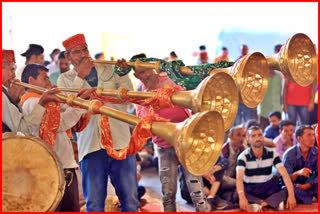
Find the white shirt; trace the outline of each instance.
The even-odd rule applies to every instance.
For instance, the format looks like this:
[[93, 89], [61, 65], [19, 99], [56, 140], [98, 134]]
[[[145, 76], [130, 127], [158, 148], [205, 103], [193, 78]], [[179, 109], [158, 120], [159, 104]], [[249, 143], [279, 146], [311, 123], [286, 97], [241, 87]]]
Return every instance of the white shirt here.
[[[101, 133], [100, 122], [101, 114], [91, 115], [91, 117], [88, 125], [83, 131], [78, 134], [78, 138], [79, 162], [83, 159], [84, 156], [88, 154], [99, 150], [104, 148], [101, 142]], [[94, 64], [97, 71], [98, 79], [98, 87], [103, 87], [104, 89], [108, 89], [115, 90], [121, 87], [127, 88], [129, 90], [133, 90], [133, 87], [131, 81], [127, 75], [121, 77], [116, 74], [110, 79], [113, 73], [113, 65], [99, 64]], [[130, 133], [129, 124], [110, 117], [108, 117], [112, 137], [114, 146], [114, 149], [118, 150], [126, 147], [129, 143], [131, 135]], [[82, 79], [77, 76], [77, 71], [73, 69], [60, 75], [57, 82], [58, 87], [63, 88], [91, 88], [87, 81]], [[109, 104], [104, 105], [123, 112], [127, 112], [127, 104]]]
[[[66, 131], [74, 126], [79, 120], [82, 114], [86, 113], [86, 110], [75, 108], [68, 107], [66, 104], [61, 104], [60, 125], [57, 133], [55, 145], [54, 150], [64, 169], [70, 168], [74, 168], [78, 167], [78, 166], [74, 158], [74, 154], [71, 142], [66, 132]], [[40, 98], [35, 97], [31, 97], [25, 101], [22, 107], [24, 115], [29, 115], [33, 110], [38, 102]], [[33, 133], [34, 136], [39, 136], [40, 122], [37, 128]]]
[[5, 93], [2, 92], [2, 122], [3, 122], [10, 128], [12, 132], [17, 132], [19, 131], [27, 134], [31, 134], [37, 127], [41, 122], [43, 115], [46, 109], [37, 103], [36, 102], [32, 112], [30, 112], [28, 116], [24, 116], [15, 105], [13, 105], [7, 97]]
[[23, 66], [18, 69], [17, 68], [16, 74], [16, 78], [20, 80], [21, 82], [21, 79], [22, 73], [24, 69], [26, 66], [27, 65], [23, 65]]
[[47, 64], [48, 73], [47, 71], [48, 76], [52, 73], [56, 72], [60, 70], [58, 66], [56, 64], [54, 60], [53, 62], [51, 62], [48, 66]]

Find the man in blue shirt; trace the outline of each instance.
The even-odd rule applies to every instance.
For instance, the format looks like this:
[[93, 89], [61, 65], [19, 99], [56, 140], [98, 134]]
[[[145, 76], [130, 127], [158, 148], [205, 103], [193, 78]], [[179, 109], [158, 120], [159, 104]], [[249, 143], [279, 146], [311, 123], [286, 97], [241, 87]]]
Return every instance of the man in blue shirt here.
[[318, 147], [315, 146], [315, 135], [314, 131], [311, 126], [306, 126], [304, 125], [297, 128], [295, 134], [297, 139], [299, 143], [286, 151], [283, 157], [283, 163], [292, 179], [294, 186], [295, 193], [296, 199], [298, 203], [308, 204], [312, 203], [313, 196], [318, 197]]
[[264, 136], [272, 140], [273, 140], [280, 134], [279, 131], [279, 124], [281, 120], [281, 113], [278, 111], [274, 111], [276, 112], [271, 112], [268, 116], [270, 124], [270, 125], [267, 126], [264, 131]]

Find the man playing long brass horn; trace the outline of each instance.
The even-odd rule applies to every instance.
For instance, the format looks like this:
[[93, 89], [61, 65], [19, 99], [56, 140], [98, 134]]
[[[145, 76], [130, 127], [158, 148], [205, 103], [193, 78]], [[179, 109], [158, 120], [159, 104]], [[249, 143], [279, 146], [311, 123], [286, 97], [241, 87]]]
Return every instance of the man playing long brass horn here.
[[[117, 160], [108, 155], [105, 149], [105, 142], [110, 142], [110, 139], [105, 139], [101, 137], [102, 131], [111, 132], [113, 144], [115, 150], [120, 150], [128, 146], [130, 139], [129, 125], [116, 119], [109, 118], [110, 130], [102, 129], [99, 122], [102, 116], [98, 114], [92, 115], [88, 126], [78, 135], [79, 162], [82, 175], [83, 192], [86, 200], [86, 211], [91, 212], [103, 212], [105, 207], [105, 201], [107, 194], [107, 186], [109, 174], [119, 198], [121, 212], [138, 212], [137, 185], [137, 178], [136, 159], [135, 155], [128, 155], [124, 160]], [[90, 88], [100, 86], [106, 89], [116, 89], [123, 87], [133, 91], [132, 83], [127, 75], [122, 77], [113, 74], [113, 65], [93, 65], [85, 38], [83, 34], [77, 34], [64, 41], [63, 44], [66, 49], [66, 56], [75, 68], [63, 74], [58, 79], [58, 87], [67, 88]], [[126, 112], [126, 104], [107, 104], [108, 106], [121, 111]]]
[[[152, 138], [154, 144], [156, 144], [159, 155], [159, 172], [163, 196], [162, 200], [165, 213], [166, 212], [176, 212], [176, 194], [177, 190], [178, 168], [180, 164], [174, 147], [167, 141], [157, 136]], [[143, 91], [149, 91], [161, 88], [178, 87], [175, 83], [167, 77], [161, 77], [157, 74], [156, 74], [152, 68], [134, 68], [134, 76], [140, 80], [141, 79]], [[203, 191], [203, 186], [202, 177], [194, 175], [184, 168], [183, 169], [186, 178], [189, 192], [197, 212], [207, 212], [209, 209]], [[165, 108], [155, 111], [154, 113], [173, 122], [181, 122], [190, 116], [190, 112], [186, 109], [179, 106], [172, 108]], [[148, 115], [149, 109], [146, 107], [140, 105], [136, 105], [137, 112], [137, 116], [142, 117]], [[124, 60], [118, 60], [117, 65], [123, 68], [127, 68], [127, 65]], [[146, 58], [146, 54], [140, 54], [132, 57], [131, 60], [138, 58]], [[179, 90], [184, 90], [183, 88], [179, 87]]]
[[[79, 201], [78, 184], [75, 170], [78, 166], [74, 158], [72, 145], [70, 140], [71, 128], [77, 124], [83, 114], [84, 114], [88, 111], [78, 108], [72, 108], [65, 104], [55, 103], [51, 103], [45, 106], [46, 110], [42, 122], [37, 126], [37, 130], [32, 133], [34, 136], [38, 136], [48, 144], [51, 146], [61, 163], [64, 170], [66, 185], [63, 198], [59, 205], [55, 211], [60, 212], [80, 212]], [[36, 64], [28, 64], [24, 69], [21, 76], [21, 81], [36, 86], [50, 89], [52, 86], [47, 74], [48, 70], [46, 67]], [[24, 115], [29, 115], [35, 108], [42, 94], [32, 89], [27, 89], [27, 93], [24, 94], [21, 99], [21, 103]], [[88, 98], [90, 95], [90, 90], [80, 96], [80, 98]]]
[[16, 132], [20, 131], [26, 133], [32, 133], [35, 129], [40, 123], [43, 115], [45, 111], [44, 107], [46, 103], [53, 101], [59, 101], [59, 99], [53, 94], [59, 91], [55, 89], [46, 91], [40, 98], [38, 103], [35, 108], [29, 116], [23, 116], [22, 112], [17, 104], [20, 100], [21, 95], [25, 92], [23, 87], [12, 84], [13, 81], [15, 81], [15, 72], [16, 68], [14, 52], [13, 50], [2, 50], [2, 133], [7, 132]]

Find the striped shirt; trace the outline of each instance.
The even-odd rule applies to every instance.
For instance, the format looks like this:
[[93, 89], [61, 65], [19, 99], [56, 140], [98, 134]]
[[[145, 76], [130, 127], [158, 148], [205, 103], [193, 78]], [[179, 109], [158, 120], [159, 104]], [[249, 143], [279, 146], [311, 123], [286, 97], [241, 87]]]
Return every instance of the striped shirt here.
[[275, 166], [277, 168], [283, 165], [277, 153], [271, 149], [270, 149], [266, 147], [263, 148], [263, 154], [261, 158], [262, 159], [257, 159], [254, 155], [252, 150], [251, 147], [243, 151], [239, 156], [237, 160], [237, 164], [236, 171], [240, 170], [244, 170], [244, 178], [243, 180], [245, 185], [248, 184], [253, 184], [264, 183], [272, 179], [273, 176], [272, 171], [272, 166]]

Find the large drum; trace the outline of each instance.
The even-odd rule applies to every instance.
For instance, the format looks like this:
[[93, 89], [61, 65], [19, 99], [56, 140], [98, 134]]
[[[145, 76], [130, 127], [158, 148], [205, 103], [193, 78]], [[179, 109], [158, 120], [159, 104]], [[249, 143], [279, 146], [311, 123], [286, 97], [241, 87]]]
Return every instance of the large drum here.
[[65, 187], [64, 173], [61, 166], [52, 149], [44, 142], [39, 138], [32, 136], [21, 136], [11, 133], [7, 133], [3, 135], [2, 142], [2, 212], [39, 212], [54, 211], [57, 207], [63, 196]]

